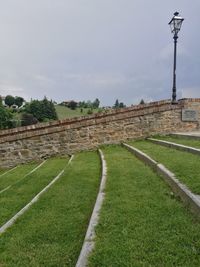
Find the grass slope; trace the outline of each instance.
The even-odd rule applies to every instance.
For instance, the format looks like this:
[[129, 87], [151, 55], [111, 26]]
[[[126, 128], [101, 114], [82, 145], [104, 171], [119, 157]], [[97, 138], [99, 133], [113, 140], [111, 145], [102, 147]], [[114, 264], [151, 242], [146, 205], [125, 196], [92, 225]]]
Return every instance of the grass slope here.
[[39, 164], [33, 163], [29, 163], [31, 164], [22, 165], [12, 170], [6, 174], [1, 177], [0, 178], [0, 191], [9, 186], [15, 183], [21, 179], [36, 167]]
[[184, 138], [168, 136], [157, 136], [154, 138], [167, 141], [172, 142], [179, 144], [180, 144], [184, 145], [189, 146], [200, 149], [200, 140], [195, 140]]
[[197, 194], [200, 194], [200, 156], [191, 154], [191, 153], [179, 151], [175, 149], [164, 147], [160, 145], [154, 144], [148, 141], [137, 141], [135, 142], [129, 142], [137, 148], [148, 154], [150, 156], [155, 160], [163, 164], [170, 170], [175, 173], [175, 174], [179, 180], [188, 186], [191, 190], [193, 192]]
[[108, 177], [106, 189], [106, 198], [104, 202], [100, 217], [100, 222], [96, 229], [96, 244], [94, 252], [90, 258], [90, 267], [104, 267], [159, 266], [200, 266], [200, 224], [196, 222], [194, 217], [190, 214], [174, 196], [164, 182], [146, 166], [138, 160], [129, 152], [120, 147], [108, 147], [103, 150], [107, 161], [108, 169]]
[[2, 252], [0, 258], [0, 266], [11, 267], [16, 266], [25, 267], [29, 266], [33, 267], [40, 266], [75, 266], [83, 241], [97, 194], [99, 185], [100, 171], [100, 161], [96, 152], [86, 152], [76, 155], [71, 165], [67, 166], [65, 173], [40, 199], [37, 203], [18, 220], [15, 225], [0, 237], [0, 251]]
[[[58, 117], [60, 120], [63, 119], [77, 117], [84, 116], [88, 115], [88, 110], [91, 110], [88, 108], [83, 108], [81, 113], [81, 108], [77, 108], [74, 110], [71, 109], [67, 107], [58, 105], [55, 105], [55, 107]], [[93, 109], [93, 113], [97, 113], [100, 109]]]
[[0, 227], [5, 223], [20, 210], [38, 193], [55, 177], [56, 177], [61, 170], [66, 166], [67, 162], [67, 158], [53, 158], [55, 159], [50, 159], [40, 168], [30, 175], [25, 178], [25, 179], [14, 185], [8, 190], [4, 192], [0, 195]]

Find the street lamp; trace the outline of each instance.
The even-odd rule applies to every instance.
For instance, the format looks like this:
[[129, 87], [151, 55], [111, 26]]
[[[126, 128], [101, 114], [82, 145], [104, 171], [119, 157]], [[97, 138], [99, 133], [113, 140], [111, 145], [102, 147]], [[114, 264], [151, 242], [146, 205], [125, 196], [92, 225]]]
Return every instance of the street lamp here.
[[185, 18], [180, 17], [178, 12], [175, 12], [173, 17], [169, 23], [169, 24], [171, 28], [171, 32], [175, 35], [173, 36], [174, 42], [174, 58], [173, 75], [173, 80], [172, 97], [172, 104], [176, 104], [176, 58], [177, 46], [178, 32], [180, 31], [182, 23], [184, 19]]

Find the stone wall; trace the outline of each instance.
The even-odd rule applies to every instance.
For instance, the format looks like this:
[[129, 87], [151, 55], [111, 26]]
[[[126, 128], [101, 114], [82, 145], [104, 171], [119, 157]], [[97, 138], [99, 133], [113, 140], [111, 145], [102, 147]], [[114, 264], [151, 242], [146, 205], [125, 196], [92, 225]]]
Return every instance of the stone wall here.
[[[108, 144], [119, 143], [128, 139], [141, 138], [160, 133], [167, 133], [179, 131], [189, 131], [199, 129], [200, 115], [200, 99], [183, 99], [173, 106], [169, 100], [162, 101], [115, 110], [90, 116], [50, 122], [12, 129], [0, 131], [0, 167], [8, 167], [33, 160], [37, 160], [55, 155], [71, 154], [83, 150], [94, 149], [103, 144]], [[197, 122], [183, 122], [181, 119], [181, 113], [183, 108], [191, 109], [199, 111], [199, 117]]]

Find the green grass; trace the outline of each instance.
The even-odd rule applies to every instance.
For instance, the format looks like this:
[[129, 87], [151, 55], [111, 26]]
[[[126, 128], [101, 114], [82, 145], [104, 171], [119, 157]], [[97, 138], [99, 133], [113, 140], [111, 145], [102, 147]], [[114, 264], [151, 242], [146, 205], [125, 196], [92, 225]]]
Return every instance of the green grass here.
[[[55, 105], [56, 111], [58, 115], [58, 117], [60, 120], [70, 118], [84, 116], [88, 115], [87, 111], [91, 109], [88, 108], [83, 108], [81, 113], [81, 108], [77, 108], [74, 110], [71, 109], [67, 107], [59, 105]], [[93, 109], [93, 113], [95, 113], [100, 112], [98, 111], [102, 109], [100, 109]]]
[[154, 138], [167, 141], [172, 142], [179, 144], [180, 144], [193, 147], [196, 148], [200, 148], [200, 140], [195, 140], [194, 138], [194, 140], [182, 137], [180, 139], [180, 137], [164, 136], [157, 136]]
[[9, 172], [1, 177], [0, 178], [0, 191], [9, 186], [15, 183], [21, 179], [26, 175], [38, 165], [38, 163], [29, 163], [31, 164], [21, 165], [14, 169]]
[[9, 170], [7, 169], [0, 169], [0, 178], [1, 180], [1, 175], [7, 171]]
[[108, 173], [106, 189], [106, 196], [100, 216], [100, 222], [96, 229], [96, 242], [95, 249], [90, 258], [90, 267], [112, 267], [151, 266], [155, 267], [170, 266], [200, 266], [200, 225], [192, 214], [183, 207], [182, 203], [177, 200], [162, 179], [155, 174], [146, 166], [138, 160], [129, 152], [120, 147], [108, 147], [103, 150], [107, 161], [108, 169]]
[[128, 142], [132, 145], [146, 153], [155, 160], [163, 164], [176, 175], [179, 180], [188, 186], [191, 190], [193, 192], [197, 194], [200, 194], [200, 158], [198, 155], [194, 155], [190, 153], [186, 152], [179, 151], [171, 148], [164, 147], [160, 145], [154, 144], [148, 141], [138, 141], [134, 142]]
[[9, 189], [0, 195], [0, 227], [5, 223], [20, 210], [38, 193], [55, 177], [56, 177], [61, 170], [66, 166], [68, 158], [53, 158], [55, 159], [50, 159], [42, 166], [37, 170], [18, 183], [14, 185]]
[[37, 203], [32, 206], [18, 221], [1, 236], [0, 241], [0, 249], [1, 253], [0, 260], [0, 266], [9, 267], [20, 267], [57, 266], [61, 267], [66, 266], [72, 266], [74, 267], [81, 249], [83, 241], [96, 198], [99, 186], [100, 178], [100, 161], [96, 152], [85, 152], [76, 155], [71, 165], [68, 165], [64, 174], [40, 199]]

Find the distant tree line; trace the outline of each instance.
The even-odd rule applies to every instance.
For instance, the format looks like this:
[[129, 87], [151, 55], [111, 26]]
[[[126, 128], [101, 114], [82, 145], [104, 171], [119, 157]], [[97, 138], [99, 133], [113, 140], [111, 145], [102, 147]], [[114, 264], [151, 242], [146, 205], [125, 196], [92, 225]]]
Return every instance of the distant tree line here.
[[[4, 129], [11, 128], [18, 126], [24, 126], [38, 123], [39, 122], [43, 122], [51, 120], [55, 120], [58, 119], [54, 104], [53, 102], [48, 100], [45, 96], [43, 100], [33, 100], [29, 103], [26, 103], [26, 104], [22, 109], [18, 110], [14, 110], [11, 108], [14, 104], [21, 108], [23, 101], [25, 100], [21, 97], [14, 97], [9, 95], [5, 97], [4, 101], [6, 106], [4, 106], [1, 97], [0, 98], [0, 129]], [[15, 119], [17, 118], [13, 115], [16, 113], [20, 113], [21, 117], [20, 121]]]
[[73, 110], [75, 110], [77, 108], [82, 108], [80, 109], [84, 108], [95, 109], [99, 108], [100, 104], [100, 102], [98, 98], [96, 98], [93, 102], [89, 100], [87, 101], [83, 101], [77, 102], [73, 100], [65, 102], [63, 102], [59, 105], [63, 105]]
[[[23, 106], [24, 101], [23, 97], [18, 96], [14, 97], [8, 94], [5, 98], [3, 103], [0, 96], [0, 129], [4, 129], [9, 128], [20, 126], [24, 126], [38, 123], [39, 122], [45, 122], [50, 120], [54, 120], [58, 119], [57, 112], [56, 114], [55, 104], [52, 100], [48, 100], [45, 96], [43, 100], [32, 100], [24, 105]], [[94, 109], [98, 109], [98, 112], [100, 112], [106, 108], [99, 108], [100, 104], [100, 100], [97, 98], [93, 101], [83, 101], [77, 102], [73, 100], [67, 102], [63, 102], [59, 105], [63, 105], [73, 110], [80, 107], [80, 111], [83, 112], [83, 109], [88, 109], [87, 112], [88, 114], [92, 114]], [[122, 103], [117, 98], [112, 108], [117, 109], [126, 107], [124, 103]], [[15, 105], [22, 108], [15, 110], [11, 107]], [[146, 104], [142, 98], [139, 104]], [[19, 115], [15, 116], [15, 113], [20, 113]]]
[[[73, 100], [67, 102], [63, 102], [59, 105], [63, 105], [73, 110], [75, 110], [77, 108], [82, 108], [95, 109], [99, 108], [100, 104], [100, 100], [97, 98], [93, 101], [89, 101], [91, 100], [85, 101], [83, 101], [77, 102]], [[113, 106], [113, 108], [123, 108], [127, 106], [122, 102], [119, 102], [119, 101], [117, 98]]]
[[127, 106], [122, 102], [120, 102], [118, 101], [120, 100], [116, 99], [115, 103], [113, 107], [113, 108], [117, 109], [118, 108], [123, 108]]

